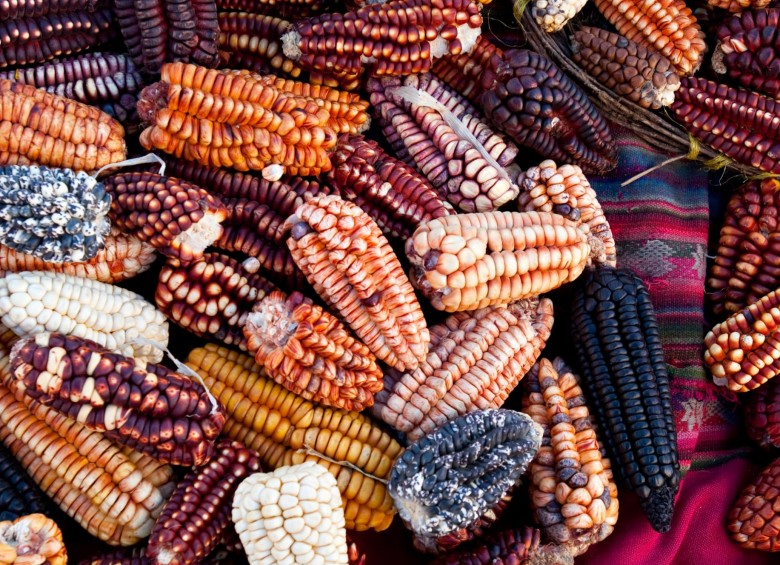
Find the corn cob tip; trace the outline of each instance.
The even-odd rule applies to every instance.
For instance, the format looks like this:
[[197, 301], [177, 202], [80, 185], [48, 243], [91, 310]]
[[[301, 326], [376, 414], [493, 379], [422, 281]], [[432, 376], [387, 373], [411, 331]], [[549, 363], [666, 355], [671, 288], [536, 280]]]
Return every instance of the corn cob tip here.
[[665, 533], [670, 530], [674, 511], [674, 499], [677, 489], [667, 485], [658, 488], [652, 489], [648, 497], [640, 499], [640, 504], [654, 530], [660, 533]]
[[283, 52], [285, 56], [294, 61], [298, 61], [302, 57], [302, 52], [299, 46], [301, 39], [300, 33], [294, 29], [291, 30], [282, 35], [282, 40]]
[[42, 514], [31, 514], [12, 521], [0, 522], [0, 564], [16, 564], [67, 565], [67, 555], [60, 530], [57, 524], [49, 518]]

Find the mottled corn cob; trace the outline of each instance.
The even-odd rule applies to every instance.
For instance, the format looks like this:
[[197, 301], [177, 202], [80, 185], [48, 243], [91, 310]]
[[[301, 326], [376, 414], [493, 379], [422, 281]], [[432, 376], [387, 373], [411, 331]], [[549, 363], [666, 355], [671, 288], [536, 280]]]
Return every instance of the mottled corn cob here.
[[155, 303], [166, 316], [181, 327], [199, 336], [216, 339], [228, 345], [235, 345], [244, 351], [248, 348], [242, 332], [242, 327], [255, 304], [276, 288], [271, 283], [245, 265], [252, 260], [240, 263], [234, 259], [218, 253], [207, 253], [198, 261], [182, 265], [171, 259], [161, 269], [155, 296]]
[[712, 6], [725, 9], [731, 12], [741, 12], [748, 9], [761, 9], [767, 7], [771, 2], [771, 0], [707, 0], [707, 3]]
[[278, 17], [291, 18], [298, 18], [305, 17], [331, 9], [334, 3], [329, 0], [216, 0], [217, 7], [221, 11], [238, 11], [247, 12], [255, 14], [270, 14]]
[[35, 513], [45, 513], [49, 510], [46, 498], [27, 472], [4, 446], [0, 443], [0, 520], [14, 520], [22, 516]]
[[239, 443], [222, 439], [215, 447], [214, 455], [200, 467], [189, 472], [179, 484], [166, 504], [151, 533], [146, 555], [153, 563], [187, 565], [198, 563], [214, 549], [226, 530], [231, 527], [231, 509], [236, 489], [245, 478], [260, 470], [260, 463], [256, 454]]
[[219, 238], [223, 230], [220, 224], [227, 216], [227, 211], [220, 199], [210, 194], [204, 189], [185, 181], [153, 173], [133, 172], [113, 174], [105, 179], [106, 190], [113, 196], [110, 217], [118, 227], [149, 243], [162, 253], [170, 257], [186, 262], [201, 258], [205, 248]]
[[285, 56], [282, 50], [281, 36], [290, 29], [291, 23], [273, 15], [264, 15], [260, 13], [238, 12], [219, 13], [220, 45], [220, 55], [222, 67], [246, 69], [258, 73], [278, 73], [297, 79], [301, 74], [302, 70], [294, 61]]
[[619, 35], [600, 28], [583, 26], [573, 34], [572, 46], [573, 60], [597, 81], [601, 85], [645, 108], [656, 109], [670, 105], [674, 99], [674, 93], [680, 88], [680, 80], [670, 60], [655, 51]]
[[615, 146], [606, 120], [581, 89], [547, 58], [535, 52], [523, 49], [514, 49], [494, 56], [481, 77], [481, 85], [484, 91], [480, 99], [481, 106], [490, 122], [519, 144], [534, 150], [544, 157], [561, 162], [579, 165], [585, 172], [602, 174], [613, 169], [616, 164]]
[[287, 241], [295, 261], [319, 295], [343, 318], [356, 334], [380, 360], [400, 370], [415, 369], [427, 354], [429, 337], [425, 319], [412, 287], [388, 242], [374, 221], [357, 206], [334, 195], [310, 198], [287, 221], [291, 236]]
[[468, 412], [482, 409], [499, 408], [536, 360], [550, 335], [553, 322], [553, 306], [549, 299], [530, 298], [506, 306], [495, 306], [469, 312], [451, 314], [443, 323], [430, 328], [431, 342], [428, 356], [418, 369], [403, 373], [390, 368], [385, 374], [385, 389], [377, 394], [373, 414], [414, 441]]
[[587, 2], [587, 0], [535, 0], [530, 7], [532, 15], [536, 20], [539, 26], [547, 33], [554, 33], [562, 30], [568, 22], [580, 12]]
[[780, 459], [776, 459], [744, 489], [728, 515], [727, 529], [730, 533], [733, 540], [745, 548], [774, 552], [780, 551], [780, 538], [778, 534], [780, 530], [780, 514], [778, 510], [780, 487]]
[[225, 419], [223, 409], [202, 384], [163, 366], [138, 360], [113, 353], [90, 340], [54, 333], [39, 333], [35, 337], [20, 339], [11, 354], [11, 380], [5, 382], [19, 400], [25, 399], [32, 406], [45, 405], [91, 429], [105, 432], [106, 437], [163, 461], [179, 465], [200, 465], [211, 457], [216, 439], [222, 429]]
[[440, 79], [476, 107], [479, 107], [479, 101], [483, 91], [480, 78], [482, 74], [490, 65], [494, 55], [501, 56], [503, 52], [484, 35], [480, 35], [473, 49], [468, 53], [463, 53], [459, 55], [447, 54], [440, 58], [434, 60], [431, 71]]
[[504, 565], [528, 563], [529, 558], [535, 555], [540, 543], [540, 530], [528, 527], [505, 530], [492, 534], [478, 541], [471, 545], [440, 557], [434, 561], [432, 565]]
[[27, 165], [34, 164], [92, 172], [108, 164], [124, 160], [126, 156], [124, 129], [117, 121], [99, 109], [4, 78], [0, 83], [0, 165]]
[[780, 447], [780, 380], [773, 380], [757, 390], [747, 395], [747, 399], [743, 406], [745, 427], [748, 436], [762, 447], [768, 449]]
[[412, 280], [436, 309], [447, 311], [472, 310], [488, 306], [504, 304], [545, 293], [577, 278], [584, 269], [590, 253], [586, 232], [574, 222], [559, 215], [547, 212], [490, 212], [471, 214], [462, 214], [436, 219], [421, 225], [406, 243], [406, 253], [412, 266]]
[[190, 353], [187, 364], [199, 373], [207, 386], [225, 407], [227, 416], [224, 436], [240, 441], [259, 453], [263, 465], [270, 469], [301, 463], [308, 460], [322, 464], [336, 477], [343, 500], [347, 528], [360, 531], [370, 528], [383, 531], [389, 526], [396, 511], [385, 485], [393, 462], [402, 450], [398, 443], [363, 415], [328, 407], [318, 406], [288, 391], [268, 378], [251, 357], [209, 344]]
[[54, 521], [42, 514], [37, 513], [21, 517], [13, 521], [0, 521], [0, 565], [24, 565], [28, 564], [53, 565], [67, 565], [67, 554], [60, 529]]
[[326, 468], [311, 461], [302, 464], [282, 467], [271, 473], [257, 473], [244, 480], [238, 487], [233, 504], [232, 518], [249, 559], [250, 565], [265, 565], [307, 563], [320, 563], [324, 565], [348, 565], [348, 556], [344, 513], [341, 502], [341, 497], [336, 480]]
[[492, 130], [477, 111], [463, 97], [429, 73], [402, 78], [390, 77], [368, 80], [367, 89], [385, 136], [398, 157], [419, 170], [452, 204], [467, 212], [494, 210], [516, 197], [519, 191], [515, 181], [519, 169], [513, 163], [518, 151], [516, 146]]
[[616, 266], [616, 245], [608, 222], [595, 192], [579, 167], [575, 165], [563, 165], [558, 167], [554, 161], [546, 160], [537, 166], [530, 168], [518, 177], [518, 184], [521, 190], [518, 200], [518, 210], [522, 212], [539, 211], [556, 213], [576, 222], [586, 224], [589, 230], [587, 241], [591, 250], [591, 262]]
[[656, 319], [649, 293], [640, 279], [631, 270], [600, 267], [587, 271], [575, 296], [572, 307], [572, 335], [591, 409], [596, 417], [609, 457], [626, 483], [639, 497], [641, 505], [654, 529], [659, 532], [667, 532], [671, 526], [674, 498], [679, 488], [680, 472], [677, 450], [677, 436], [671, 404], [670, 386]]
[[163, 351], [140, 341], [145, 339], [154, 341], [164, 346], [168, 345], [168, 324], [163, 314], [139, 295], [126, 289], [92, 280], [63, 274], [39, 271], [9, 273], [0, 279], [0, 315], [3, 325], [22, 337], [29, 337], [42, 332], [57, 332], [91, 340], [109, 349], [126, 355], [153, 362], [161, 362]]

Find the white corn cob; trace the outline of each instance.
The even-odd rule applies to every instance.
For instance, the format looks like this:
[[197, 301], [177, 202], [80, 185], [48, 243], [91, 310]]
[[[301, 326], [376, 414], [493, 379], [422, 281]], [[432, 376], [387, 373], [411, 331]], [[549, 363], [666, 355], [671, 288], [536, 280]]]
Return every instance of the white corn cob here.
[[586, 4], [588, 0], [536, 0], [531, 8], [532, 13], [539, 25], [548, 33], [554, 33], [560, 31]]
[[339, 490], [335, 477], [322, 465], [309, 461], [302, 464], [282, 467], [271, 473], [256, 473], [247, 478], [238, 486], [233, 503], [232, 518], [237, 532], [247, 555], [250, 565], [293, 565], [297, 564], [326, 565], [346, 565], [348, 561], [345, 522]]
[[154, 362], [162, 361], [162, 351], [146, 343], [139, 343], [139, 337], [168, 345], [168, 323], [163, 313], [137, 294], [119, 287], [80, 277], [44, 271], [8, 273], [0, 281], [0, 321], [22, 338], [42, 332], [57, 332], [89, 339], [124, 355]]

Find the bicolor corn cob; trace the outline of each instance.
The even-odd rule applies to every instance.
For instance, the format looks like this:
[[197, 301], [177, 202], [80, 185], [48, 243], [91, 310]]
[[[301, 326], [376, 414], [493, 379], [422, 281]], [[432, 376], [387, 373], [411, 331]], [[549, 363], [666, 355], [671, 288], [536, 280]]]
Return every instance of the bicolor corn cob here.
[[606, 120], [581, 89], [547, 58], [535, 52], [524, 49], [514, 49], [493, 57], [481, 78], [482, 94], [480, 102], [486, 116], [495, 127], [509, 135], [517, 143], [534, 150], [544, 157], [564, 163], [577, 164], [587, 173], [604, 174], [616, 166], [615, 145]]
[[547, 292], [575, 279], [583, 272], [590, 253], [586, 232], [574, 222], [559, 215], [548, 212], [490, 212], [471, 214], [462, 214], [436, 219], [421, 225], [406, 243], [406, 253], [412, 266], [412, 280], [436, 309], [445, 311], [472, 310], [488, 306], [505, 304]]
[[123, 127], [114, 119], [99, 109], [26, 85], [4, 79], [0, 81], [0, 165], [29, 165], [34, 164], [92, 172], [108, 164], [124, 160], [126, 156], [126, 150]]
[[333, 3], [329, 0], [216, 0], [217, 6], [220, 12], [229, 11], [238, 11], [256, 14], [273, 15], [286, 18], [294, 18], [307, 17], [327, 10], [333, 8]]
[[0, 565], [23, 565], [27, 564], [56, 565], [67, 565], [67, 554], [60, 529], [54, 521], [42, 514], [38, 513], [17, 518], [13, 521], [0, 521]]
[[587, 2], [587, 0], [535, 0], [530, 7], [531, 13], [540, 27], [547, 33], [554, 33], [562, 30], [568, 22], [580, 12]]
[[521, 528], [505, 530], [491, 534], [469, 546], [444, 555], [434, 561], [432, 565], [499, 565], [524, 564], [536, 554], [540, 543], [540, 531], [534, 528], [523, 527]]
[[725, 9], [731, 12], [741, 12], [744, 10], [766, 8], [771, 2], [771, 0], [707, 0], [707, 3], [712, 6]]
[[743, 411], [745, 427], [748, 436], [762, 447], [768, 449], [780, 447], [780, 380], [773, 380], [749, 395], [743, 406]]
[[508, 396], [535, 362], [549, 338], [553, 322], [553, 304], [548, 298], [530, 298], [502, 306], [487, 307], [473, 312], [452, 314], [443, 323], [430, 328], [431, 342], [427, 359], [414, 371], [400, 372], [390, 368], [385, 374], [385, 389], [377, 394], [373, 414], [414, 441], [468, 412], [501, 407]]
[[210, 344], [189, 353], [188, 365], [199, 373], [207, 386], [225, 407], [227, 416], [224, 434], [258, 452], [264, 467], [271, 469], [311, 460], [324, 465], [337, 479], [343, 502], [347, 528], [355, 530], [383, 530], [389, 527], [395, 513], [395, 508], [384, 483], [388, 478], [393, 462], [403, 449], [393, 438], [361, 414], [317, 405], [298, 396], [269, 379], [251, 357]]
[[227, 529], [232, 529], [231, 512], [235, 492], [241, 482], [260, 469], [260, 463], [256, 454], [239, 443], [228, 440], [222, 440], [215, 446], [214, 455], [200, 467], [189, 472], [178, 485], [165, 506], [152, 531], [145, 554], [153, 563], [185, 565], [190, 565], [201, 562], [215, 548]]
[[357, 206], [334, 195], [310, 198], [286, 222], [291, 234], [287, 242], [296, 263], [315, 290], [346, 322], [357, 335], [379, 359], [399, 370], [415, 369], [426, 356], [430, 339], [423, 314], [412, 287], [388, 242], [374, 221]]
[[56, 333], [39, 333], [34, 337], [21, 339], [14, 347], [11, 357], [11, 380], [5, 382], [19, 400], [25, 399], [32, 406], [45, 405], [91, 429], [104, 432], [106, 437], [163, 461], [185, 466], [200, 465], [212, 456], [215, 441], [225, 422], [224, 410], [203, 385], [182, 374], [176, 373], [161, 365], [141, 361], [112, 352], [89, 340]]
[[4, 446], [0, 443], [0, 520], [14, 520], [22, 516], [35, 513], [48, 513], [48, 501], [37, 485], [13, 456]]
[[397, 156], [408, 164], [417, 168], [443, 196], [460, 209], [467, 212], [494, 210], [516, 197], [519, 191], [515, 181], [519, 169], [513, 163], [518, 151], [516, 146], [492, 130], [474, 107], [459, 94], [430, 73], [402, 78], [390, 77], [368, 80], [367, 88], [384, 134]]
[[279, 18], [277, 14], [265, 15], [255, 12], [228, 12], [219, 14], [220, 44], [220, 59], [223, 67], [245, 69], [258, 73], [278, 73], [297, 79], [301, 74], [302, 70], [293, 60], [285, 56], [282, 50], [281, 36], [291, 28], [290, 22]]
[[574, 298], [572, 308], [572, 335], [590, 405], [599, 425], [601, 437], [616, 471], [639, 497], [641, 505], [654, 529], [660, 532], [668, 531], [671, 526], [674, 498], [679, 488], [680, 472], [677, 450], [677, 437], [671, 402], [670, 385], [657, 323], [649, 293], [640, 279], [631, 270], [600, 267], [586, 272]]
[[780, 551], [780, 512], [778, 508], [780, 501], [780, 459], [774, 459], [766, 469], [751, 481], [749, 485], [744, 488], [728, 515], [727, 529], [730, 533], [733, 540], [745, 548], [774, 552]]
[[116, 226], [149, 243], [159, 251], [168, 256], [186, 262], [201, 258], [205, 248], [219, 238], [223, 230], [220, 224], [227, 216], [227, 211], [220, 199], [212, 195], [204, 189], [185, 181], [153, 173], [133, 172], [113, 174], [105, 179], [106, 190], [113, 196], [110, 217]]
[[250, 565], [266, 565], [308, 563], [320, 563], [324, 565], [348, 565], [348, 555], [344, 513], [338, 485], [335, 479], [324, 466], [308, 461], [301, 464], [282, 467], [271, 473], [258, 473], [250, 476], [238, 486], [233, 503], [232, 518], [249, 559]]
[[479, 108], [479, 101], [483, 91], [480, 78], [482, 74], [490, 65], [494, 55], [502, 56], [502, 51], [489, 40], [485, 35], [481, 35], [478, 39], [475, 46], [470, 52], [457, 55], [448, 54], [433, 61], [432, 73], [475, 106]]
[[111, 350], [153, 362], [161, 362], [162, 351], [141, 340], [152, 340], [164, 346], [168, 345], [168, 324], [163, 314], [138, 294], [120, 287], [64, 274], [41, 271], [31, 271], [18, 273], [9, 273], [0, 279], [0, 321], [19, 336], [28, 337], [43, 332], [57, 332], [91, 340]]

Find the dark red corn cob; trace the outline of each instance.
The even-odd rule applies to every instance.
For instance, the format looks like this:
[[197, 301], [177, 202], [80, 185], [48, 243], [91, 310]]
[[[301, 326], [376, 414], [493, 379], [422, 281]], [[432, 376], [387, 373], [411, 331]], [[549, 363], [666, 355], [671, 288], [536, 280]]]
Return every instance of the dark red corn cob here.
[[446, 554], [434, 561], [432, 565], [520, 565], [527, 562], [540, 545], [540, 531], [534, 528], [523, 527], [498, 532], [454, 552]]
[[4, 446], [0, 443], [0, 521], [13, 520], [23, 516], [35, 513], [49, 514], [45, 497], [38, 486], [14, 457]]
[[220, 12], [235, 11], [247, 12], [254, 14], [271, 15], [287, 19], [307, 17], [332, 9], [334, 3], [330, 0], [216, 0], [216, 5]]
[[145, 555], [145, 547], [141, 546], [136, 546], [131, 548], [123, 548], [104, 554], [99, 555], [80, 561], [78, 565], [150, 565], [150, 561]]
[[224, 410], [201, 383], [158, 364], [142, 362], [113, 352], [90, 340], [54, 333], [43, 333], [19, 341], [11, 353], [11, 382], [7, 383], [20, 401], [26, 396], [31, 405], [45, 405], [79, 422], [88, 428], [104, 432], [106, 436], [137, 451], [176, 465], [200, 465], [212, 456], [215, 441], [225, 422]]
[[213, 457], [202, 466], [189, 472], [179, 484], [166, 504], [151, 533], [146, 554], [153, 562], [174, 565], [190, 565], [197, 563], [214, 549], [226, 529], [232, 528], [231, 513], [234, 492], [241, 480], [251, 474], [260, 471], [260, 461], [258, 455], [238, 442], [225, 439], [216, 444]]
[[780, 551], [780, 459], [776, 459], [744, 489], [728, 515], [727, 529], [731, 534], [732, 539], [745, 548], [773, 552]]
[[748, 394], [747, 399], [743, 407], [745, 425], [748, 436], [763, 447], [767, 449], [780, 448], [780, 381], [774, 379]]
[[484, 91], [481, 84], [481, 77], [485, 70], [491, 68], [494, 56], [501, 57], [503, 52], [482, 34], [471, 52], [458, 55], [449, 54], [434, 61], [431, 72], [477, 107], [480, 103], [480, 97]]
[[49, 14], [56, 14], [79, 10], [85, 10], [90, 11], [94, 9], [95, 5], [94, 0], [53, 0], [49, 1], [33, 0], [5, 0], [0, 7], [0, 21], [5, 21], [11, 19], [34, 17]]

